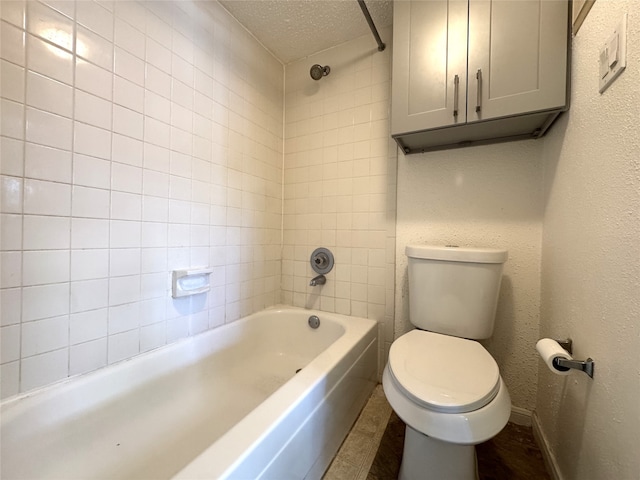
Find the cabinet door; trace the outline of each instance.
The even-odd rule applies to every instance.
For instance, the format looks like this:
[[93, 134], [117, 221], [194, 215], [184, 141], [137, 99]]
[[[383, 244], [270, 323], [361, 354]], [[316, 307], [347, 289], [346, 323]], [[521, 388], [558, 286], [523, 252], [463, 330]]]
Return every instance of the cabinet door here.
[[467, 0], [449, 0], [411, 1], [395, 0], [394, 5], [394, 25], [392, 105], [392, 134], [401, 133], [466, 123], [466, 70], [468, 6]]
[[467, 122], [471, 122], [561, 107], [566, 104], [568, 29], [568, 2], [561, 0], [469, 0], [469, 57]]

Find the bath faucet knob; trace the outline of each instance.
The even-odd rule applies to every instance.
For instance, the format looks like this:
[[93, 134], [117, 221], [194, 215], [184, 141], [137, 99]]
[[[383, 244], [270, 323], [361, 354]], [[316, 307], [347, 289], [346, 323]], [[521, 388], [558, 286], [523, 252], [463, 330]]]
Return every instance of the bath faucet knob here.
[[319, 275], [315, 277], [311, 280], [309, 285], [311, 286], [324, 285], [326, 282], [326, 277], [322, 274]]

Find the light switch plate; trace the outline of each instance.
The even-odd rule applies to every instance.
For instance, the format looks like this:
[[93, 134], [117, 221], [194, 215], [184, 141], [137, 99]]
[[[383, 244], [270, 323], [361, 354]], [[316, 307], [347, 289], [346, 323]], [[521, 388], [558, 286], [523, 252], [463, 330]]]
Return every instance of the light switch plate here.
[[627, 14], [625, 13], [622, 19], [615, 29], [613, 33], [603, 45], [599, 54], [599, 92], [603, 93], [609, 86], [622, 72], [626, 67], [626, 46]]

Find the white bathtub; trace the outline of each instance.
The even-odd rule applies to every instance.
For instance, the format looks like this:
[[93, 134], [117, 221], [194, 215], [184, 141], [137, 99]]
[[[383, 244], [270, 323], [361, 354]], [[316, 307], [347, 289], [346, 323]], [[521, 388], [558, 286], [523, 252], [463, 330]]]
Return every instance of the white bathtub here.
[[[377, 363], [377, 330], [375, 321], [299, 309], [283, 308], [266, 310], [233, 323], [90, 374], [85, 375], [5, 401], [1, 406], [1, 479], [17, 478], [100, 479], [222, 478], [245, 479], [289, 479], [320, 478], [376, 383]], [[322, 324], [316, 331], [306, 324], [311, 313], [319, 316]]]

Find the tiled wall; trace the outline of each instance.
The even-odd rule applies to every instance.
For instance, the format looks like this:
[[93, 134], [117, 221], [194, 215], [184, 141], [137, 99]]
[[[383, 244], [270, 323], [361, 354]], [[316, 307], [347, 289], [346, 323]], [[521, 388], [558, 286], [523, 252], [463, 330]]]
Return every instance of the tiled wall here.
[[[283, 67], [214, 2], [183, 2], [77, 1], [1, 1], [2, 144], [1, 235], [2, 398], [106, 365], [235, 319], [280, 301], [280, 275], [282, 196]], [[168, 293], [171, 269], [213, 265], [212, 292], [175, 302]]]
[[[379, 320], [381, 361], [385, 361], [385, 353], [393, 339], [394, 289], [396, 148], [389, 134], [390, 46], [383, 52], [378, 52], [373, 37], [367, 35], [286, 66], [284, 218], [284, 238], [282, 272], [283, 302], [289, 304]], [[335, 255], [335, 267], [327, 276], [327, 284], [310, 288], [309, 282], [316, 274], [310, 267], [310, 255], [316, 247], [328, 247]], [[319, 81], [311, 80], [309, 68], [316, 63], [330, 66], [330, 74]], [[388, 43], [391, 39], [391, 29], [384, 29], [381, 34]]]

